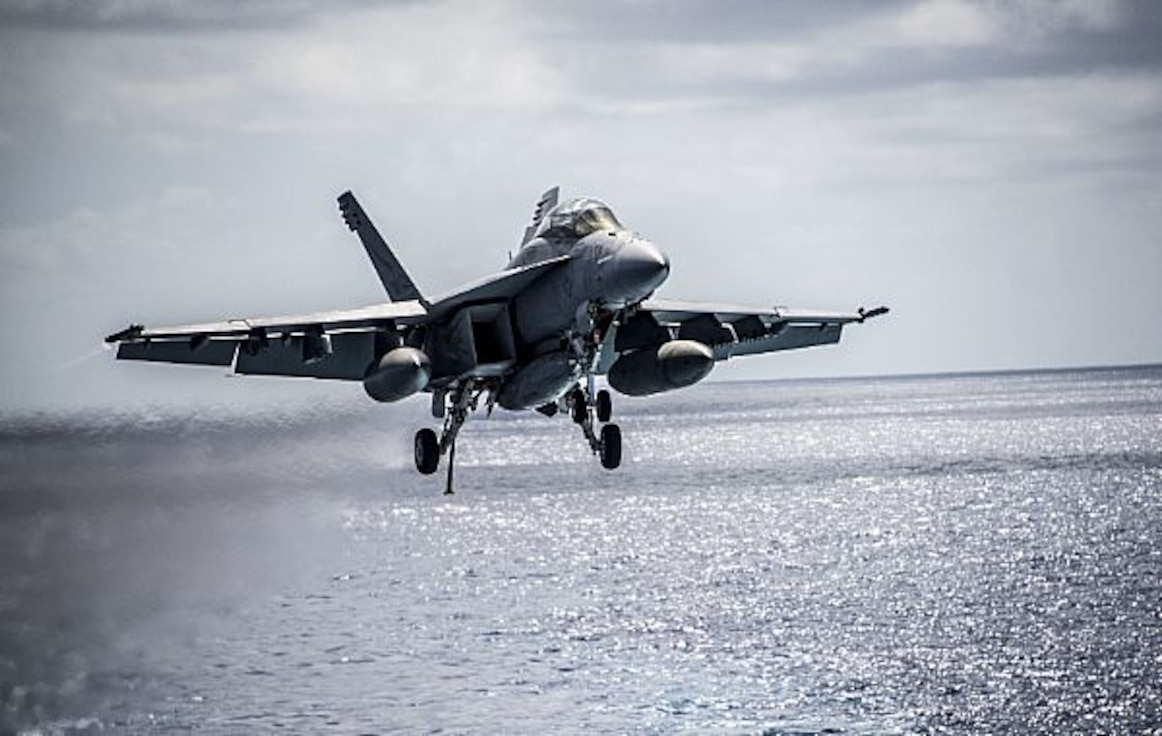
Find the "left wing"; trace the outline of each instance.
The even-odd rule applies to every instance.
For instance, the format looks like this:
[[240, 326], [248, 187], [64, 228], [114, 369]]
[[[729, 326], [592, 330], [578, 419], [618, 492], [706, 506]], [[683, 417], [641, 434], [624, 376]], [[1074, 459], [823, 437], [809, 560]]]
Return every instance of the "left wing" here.
[[603, 351], [599, 372], [605, 372], [616, 356], [624, 352], [658, 345], [670, 339], [696, 340], [710, 347], [716, 360], [725, 360], [731, 357], [795, 349], [838, 342], [844, 325], [858, 323], [888, 313], [889, 309], [882, 306], [871, 310], [859, 309], [853, 312], [832, 312], [779, 307], [760, 309], [730, 305], [661, 300], [647, 300], [617, 326], [613, 337], [613, 351]]

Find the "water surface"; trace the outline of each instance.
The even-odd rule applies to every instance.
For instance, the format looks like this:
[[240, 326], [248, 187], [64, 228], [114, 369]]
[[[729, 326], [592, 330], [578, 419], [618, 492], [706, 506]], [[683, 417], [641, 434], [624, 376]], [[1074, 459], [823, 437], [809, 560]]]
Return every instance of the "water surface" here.
[[614, 410], [625, 435], [625, 465], [615, 473], [602, 470], [567, 419], [508, 413], [467, 425], [458, 449], [457, 496], [443, 498], [440, 478], [421, 478], [410, 466], [410, 432], [426, 420], [424, 401], [388, 409], [361, 401], [248, 415], [221, 409], [108, 416], [9, 417], [0, 435], [0, 732], [303, 732], [982, 733], [1162, 733], [1162, 368], [889, 379], [708, 384], [648, 400], [618, 399]]

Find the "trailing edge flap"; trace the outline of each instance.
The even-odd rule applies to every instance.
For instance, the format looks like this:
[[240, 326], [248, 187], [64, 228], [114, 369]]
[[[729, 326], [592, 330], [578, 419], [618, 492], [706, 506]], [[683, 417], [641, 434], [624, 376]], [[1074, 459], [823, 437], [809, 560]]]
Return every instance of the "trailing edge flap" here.
[[119, 343], [117, 359], [227, 367], [233, 365], [235, 374], [269, 375], [347, 380], [362, 380], [375, 357], [376, 335], [372, 332], [348, 332], [328, 336], [330, 351], [308, 360], [304, 360], [304, 336], [294, 335], [281, 339], [268, 340], [250, 347], [244, 338], [225, 339], [159, 340]]
[[548, 211], [557, 205], [559, 197], [559, 187], [553, 187], [542, 194], [535, 207], [532, 222], [526, 229], [521, 244], [522, 246], [532, 239], [539, 225]]
[[503, 271], [475, 282], [433, 301], [428, 308], [429, 319], [438, 320], [465, 305], [508, 301], [514, 298], [540, 278], [572, 259], [570, 255], [564, 255], [522, 267]]
[[358, 235], [390, 299], [395, 302], [406, 301], [418, 301], [426, 306], [426, 302], [410, 277], [351, 192], [347, 191], [338, 197], [338, 201], [341, 213], [348, 227]]

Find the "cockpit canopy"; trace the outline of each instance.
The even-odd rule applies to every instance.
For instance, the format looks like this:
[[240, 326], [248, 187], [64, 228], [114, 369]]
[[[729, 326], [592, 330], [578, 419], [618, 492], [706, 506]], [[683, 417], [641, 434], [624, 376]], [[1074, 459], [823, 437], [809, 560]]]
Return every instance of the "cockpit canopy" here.
[[544, 237], [549, 239], [564, 238], [581, 238], [600, 230], [613, 231], [624, 229], [606, 204], [590, 197], [569, 200], [557, 205], [544, 216], [535, 233], [536, 237]]

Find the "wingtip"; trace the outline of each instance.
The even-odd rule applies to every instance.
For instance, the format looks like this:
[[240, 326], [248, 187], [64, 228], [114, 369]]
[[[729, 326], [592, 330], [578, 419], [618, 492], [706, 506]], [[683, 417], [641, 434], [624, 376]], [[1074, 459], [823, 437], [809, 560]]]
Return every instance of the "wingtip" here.
[[860, 317], [859, 322], [862, 323], [869, 319], [885, 315], [890, 312], [890, 308], [882, 305], [881, 306], [868, 310], [862, 307], [860, 307], [857, 311]]
[[110, 335], [104, 338], [105, 344], [112, 344], [131, 340], [139, 337], [144, 330], [144, 326], [140, 324], [131, 324], [126, 328]]

